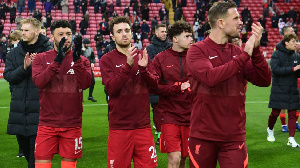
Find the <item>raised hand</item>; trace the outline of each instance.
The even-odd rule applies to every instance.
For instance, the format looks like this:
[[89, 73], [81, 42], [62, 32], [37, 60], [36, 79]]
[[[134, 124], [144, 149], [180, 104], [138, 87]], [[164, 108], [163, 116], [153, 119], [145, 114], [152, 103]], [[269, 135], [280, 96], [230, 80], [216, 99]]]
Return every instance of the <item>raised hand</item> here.
[[190, 88], [190, 84], [188, 80], [187, 82], [182, 83], [181, 86], [181, 90], [183, 91], [189, 88]]
[[252, 34], [248, 40], [245, 45], [244, 50], [246, 52], [251, 56], [252, 56], [253, 50], [256, 40], [256, 35], [254, 34]]
[[74, 44], [75, 46], [73, 54], [73, 60], [74, 62], [78, 60], [78, 59], [82, 59], [80, 58], [82, 46], [82, 36], [79, 35], [75, 37], [74, 40]]
[[255, 39], [255, 43], [254, 48], [258, 47], [259, 46], [262, 35], [262, 32], [264, 28], [263, 28], [259, 22], [257, 24], [253, 23], [251, 27], [252, 29], [252, 34], [254, 34], [256, 38]]
[[146, 48], [143, 50], [143, 57], [140, 53], [139, 56], [138, 66], [139, 65], [143, 67], [147, 67], [148, 61], [148, 56]]
[[55, 59], [53, 60], [59, 63], [60, 65], [65, 57], [64, 46], [64, 44], [66, 41], [65, 37], [63, 37], [60, 42], [57, 50], [57, 55]]
[[32, 63], [32, 61], [37, 53], [33, 53], [29, 55], [29, 52], [27, 52], [24, 58], [24, 69], [27, 70], [29, 66], [30, 67]]
[[134, 61], [134, 57], [138, 54], [136, 52], [137, 48], [134, 46], [133, 46], [128, 49], [126, 54], [127, 58], [127, 63], [131, 66], [133, 66]]

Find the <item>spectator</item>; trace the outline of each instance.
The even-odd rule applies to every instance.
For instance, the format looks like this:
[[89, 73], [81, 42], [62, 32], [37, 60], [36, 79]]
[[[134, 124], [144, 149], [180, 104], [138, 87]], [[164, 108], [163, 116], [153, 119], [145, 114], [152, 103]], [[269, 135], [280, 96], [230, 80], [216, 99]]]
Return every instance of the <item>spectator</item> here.
[[48, 51], [52, 49], [52, 45], [49, 41], [49, 38], [39, 33], [41, 24], [36, 18], [27, 18], [21, 21], [23, 38], [19, 43], [19, 45], [8, 53], [6, 61], [4, 73], [3, 75], [5, 80], [13, 87], [12, 92], [9, 118], [7, 126], [7, 134], [16, 135], [28, 163], [28, 168], [35, 168], [35, 162], [34, 153], [35, 149], [35, 142], [39, 120], [39, 113], [40, 107], [38, 99], [38, 89], [34, 84], [32, 78], [32, 60], [36, 53], [40, 53]]
[[247, 38], [248, 33], [247, 28], [247, 20], [245, 24], [244, 23], [241, 31], [242, 39], [241, 37], [242, 43], [246, 43], [248, 39]]
[[135, 34], [139, 29], [140, 31], [141, 26], [140, 28], [140, 22], [137, 21], [136, 20], [132, 26], [132, 33]]
[[263, 16], [264, 18], [269, 17], [269, 7], [268, 2], [264, 2], [262, 6], [263, 8]]
[[296, 24], [293, 24], [292, 28], [293, 28], [296, 35], [298, 35], [298, 29]]
[[121, 7], [121, 0], [116, 0], [116, 6]]
[[35, 5], [35, 0], [28, 0], [28, 5], [29, 13], [34, 13], [35, 6], [36, 4]]
[[156, 29], [155, 28], [155, 27], [158, 23], [157, 18], [155, 15], [151, 20], [151, 31]]
[[182, 13], [179, 7], [177, 7], [174, 13], [174, 20], [175, 22], [181, 20], [182, 14]]
[[247, 6], [245, 6], [241, 13], [242, 20], [243, 24], [247, 19], [245, 18], [248, 18], [249, 14], [251, 17], [250, 11], [249, 11]]
[[16, 14], [16, 8], [14, 4], [15, 3], [11, 3], [10, 8], [10, 22], [11, 24], [15, 22]]
[[291, 6], [290, 9], [287, 14], [288, 16], [288, 18], [293, 18], [294, 21], [296, 21], [297, 15], [296, 11], [294, 10], [294, 6]]
[[62, 0], [61, 3], [62, 13], [64, 14], [68, 14], [69, 12], [69, 1], [67, 0]]
[[205, 7], [205, 3], [204, 0], [196, 0], [196, 10], [198, 10], [204, 5]]
[[[19, 42], [22, 38], [22, 32], [19, 30], [14, 30], [9, 36], [11, 46], [10, 49], [11, 47], [10, 51], [12, 48], [16, 48], [17, 47]], [[19, 150], [21, 149], [20, 147]], [[23, 151], [22, 152], [23, 154]]]
[[204, 40], [204, 37], [205, 33], [204, 35], [205, 31], [205, 28], [203, 24], [204, 23], [200, 23], [199, 25], [198, 32], [198, 41], [200, 41]]
[[74, 0], [73, 2], [75, 13], [80, 13], [80, 7], [81, 3], [80, 0]]
[[47, 13], [46, 14], [46, 26], [45, 27], [47, 28], [51, 26], [52, 18], [51, 13], [49, 12]]
[[137, 15], [135, 11], [134, 11], [131, 18], [131, 23], [134, 24], [136, 22], [140, 22], [141, 20], [139, 16]]
[[109, 20], [109, 14], [108, 10], [104, 10], [106, 11], [102, 14], [102, 19], [107, 20]]
[[90, 64], [92, 77], [92, 81], [93, 81], [89, 88], [89, 95], [87, 99], [92, 101], [93, 102], [97, 102], [97, 100], [93, 98], [93, 92], [95, 84], [94, 74], [93, 71], [95, 63], [95, 55], [93, 50], [90, 46], [90, 42], [91, 43], [89, 39], [88, 38], [84, 38], [82, 44], [83, 42], [83, 46], [81, 50], [82, 55], [84, 56], [89, 60]]
[[100, 31], [102, 35], [109, 35], [109, 25], [107, 20], [103, 19], [102, 20], [99, 24], [100, 28]]
[[[17, 25], [17, 29], [20, 30], [21, 28], [21, 22], [23, 19], [20, 13], [19, 13], [15, 20], [15, 22]], [[0, 32], [0, 34], [1, 34], [1, 33]]]
[[142, 50], [143, 46], [141, 39], [135, 39], [134, 46], [137, 47], [138, 50]]
[[[46, 2], [44, 4], [44, 8], [46, 13], [51, 13], [52, 8], [53, 6], [51, 0], [46, 0]], [[50, 25], [49, 24], [49, 26], [50, 26]]]
[[82, 0], [80, 4], [82, 11], [82, 12], [84, 16], [87, 10], [87, 0]]
[[72, 25], [71, 26], [72, 33], [74, 36], [77, 28], [77, 25], [74, 19], [74, 17], [71, 17], [70, 21], [68, 22]]
[[[77, 36], [74, 40], [75, 47], [72, 51], [72, 37], [71, 26], [67, 20], [55, 20], [51, 26], [51, 38], [56, 44], [54, 49], [37, 55], [33, 61], [32, 72], [32, 78], [35, 85], [39, 88], [40, 115], [37, 138], [36, 136], [35, 160], [36, 168], [51, 168], [52, 160], [56, 153], [61, 156], [61, 168], [76, 168], [77, 159], [82, 157], [82, 113], [83, 109], [82, 102], [82, 90], [86, 89], [91, 85], [92, 79], [91, 70], [88, 59], [82, 56], [80, 56], [82, 44], [82, 38]], [[51, 111], [48, 107], [51, 107]]]
[[79, 25], [81, 35], [86, 35], [87, 28], [89, 27], [89, 23], [86, 21], [84, 17], [82, 17], [82, 19]]
[[116, 17], [119, 16], [115, 10], [112, 15], [112, 17]]
[[112, 1], [109, 6], [109, 17], [112, 17], [114, 10], [114, 3]]
[[105, 13], [107, 6], [107, 1], [105, 0], [100, 0], [101, 8], [101, 12], [102, 14]]
[[0, 19], [6, 20], [6, 9], [7, 7], [4, 1], [5, 0], [2, 0], [1, 4], [0, 5]]
[[258, 21], [265, 30], [266, 26], [265, 28], [266, 25], [266, 20], [264, 16], [262, 15], [261, 14], [258, 20]]
[[137, 0], [130, 0], [130, 6], [133, 7], [135, 3], [136, 5], [138, 3]]
[[291, 18], [286, 20], [288, 21], [285, 23], [285, 26], [289, 26], [292, 27], [293, 23], [293, 19]]
[[231, 43], [240, 47], [242, 47], [242, 40], [238, 37], [234, 38], [230, 37], [228, 39], [228, 43]]
[[17, 0], [17, 4], [16, 2], [18, 10], [19, 13], [23, 13], [24, 11], [25, 5], [25, 3], [26, 5], [25, 0]]
[[271, 19], [272, 28], [277, 28], [278, 26], [279, 17], [278, 17], [276, 13], [274, 13]]
[[193, 28], [194, 40], [196, 43], [198, 40], [198, 35], [199, 23], [197, 20], [194, 24]]
[[100, 30], [97, 30], [97, 34], [95, 34], [94, 39], [94, 40], [96, 43], [96, 47], [98, 58], [100, 58], [99, 54], [101, 54], [102, 46], [103, 39], [103, 35], [101, 34]]
[[41, 26], [41, 28], [40, 33], [46, 36], [47, 36], [47, 29], [43, 26]]
[[169, 13], [168, 10], [165, 8], [164, 3], [161, 8], [160, 7], [159, 12], [160, 20], [163, 21], [166, 16], [167, 18]]
[[261, 38], [260, 45], [263, 46], [267, 47], [268, 41], [268, 34], [267, 30], [263, 29], [262, 36]]
[[134, 33], [133, 34], [133, 39], [134, 41], [138, 39], [139, 40], [141, 40], [142, 36], [140, 29], [139, 29]]
[[127, 4], [123, 11], [124, 17], [126, 14], [127, 12], [127, 16], [130, 16], [129, 4]]
[[149, 20], [149, 13], [150, 9], [148, 8], [148, 4], [144, 4], [141, 9], [142, 16], [142, 20], [150, 21]]
[[103, 38], [102, 45], [105, 49], [110, 43], [110, 42], [105, 39], [107, 38]]
[[136, 3], [134, 3], [133, 10], [134, 13], [135, 11], [138, 16], [141, 8], [140, 2]]
[[286, 15], [283, 11], [279, 16], [279, 18], [282, 18], [283, 22], [286, 22], [288, 15], [287, 17], [287, 13]]
[[248, 17], [247, 15], [245, 22], [246, 24], [246, 28], [247, 32], [253, 31], [252, 30], [252, 26], [251, 28], [253, 21], [253, 19], [250, 13], [248, 13]]
[[8, 42], [5, 36], [4, 35], [1, 39], [0, 46], [0, 59], [3, 60], [4, 64], [6, 61], [6, 57], [8, 50]]
[[37, 7], [36, 10], [33, 15], [33, 17], [40, 21], [41, 23], [42, 14]]
[[284, 23], [281, 17], [279, 20], [278, 26], [279, 32], [282, 36], [282, 29], [285, 25], [285, 21]]
[[86, 12], [83, 17], [84, 17], [87, 22], [89, 23], [89, 16], [90, 18], [89, 13], [87, 10]]
[[94, 5], [94, 12], [95, 14], [99, 13], [100, 0], [95, 0]]
[[169, 23], [168, 18], [166, 15], [163, 20], [162, 19], [161, 24], [165, 24], [168, 28], [169, 27]]
[[141, 26], [142, 36], [142, 40], [147, 39], [150, 31], [150, 28], [146, 21], [147, 20], [143, 20], [143, 22]]

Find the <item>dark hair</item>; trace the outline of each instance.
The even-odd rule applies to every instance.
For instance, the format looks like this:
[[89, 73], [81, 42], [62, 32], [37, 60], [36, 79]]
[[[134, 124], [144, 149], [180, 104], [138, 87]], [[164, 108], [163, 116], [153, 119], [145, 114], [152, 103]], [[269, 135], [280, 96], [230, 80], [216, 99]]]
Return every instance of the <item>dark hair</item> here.
[[172, 40], [174, 36], [180, 35], [181, 33], [186, 32], [192, 33], [193, 32], [191, 27], [189, 23], [184, 21], [176, 21], [173, 25], [169, 26], [168, 31], [168, 35], [171, 40]]
[[122, 16], [119, 16], [112, 18], [112, 20], [111, 20], [109, 25], [109, 29], [112, 34], [113, 35], [114, 35], [113, 30], [114, 25], [117, 24], [122, 23], [126, 23], [130, 26], [131, 26], [131, 22], [129, 18], [127, 17]]
[[56, 20], [51, 24], [50, 28], [51, 34], [53, 34], [55, 29], [58, 28], [62, 27], [63, 28], [68, 28], [72, 29], [71, 24], [66, 20], [62, 19], [60, 20]]
[[218, 19], [222, 18], [227, 17], [228, 11], [231, 8], [235, 8], [237, 7], [235, 3], [231, 1], [226, 2], [222, 1], [218, 2], [215, 2], [209, 10], [208, 13], [207, 18], [208, 16], [209, 23], [212, 28], [214, 28]]
[[166, 24], [158, 24], [155, 26], [155, 30], [159, 29], [161, 27], [165, 27], [166, 28], [167, 27]]
[[298, 40], [298, 38], [296, 34], [287, 34], [289, 35], [285, 35], [283, 39], [283, 43], [285, 44], [285, 42], [289, 42], [293, 39]]
[[294, 29], [290, 26], [284, 26], [281, 31], [282, 34], [284, 35], [284, 33], [288, 30], [286, 29], [290, 28]]

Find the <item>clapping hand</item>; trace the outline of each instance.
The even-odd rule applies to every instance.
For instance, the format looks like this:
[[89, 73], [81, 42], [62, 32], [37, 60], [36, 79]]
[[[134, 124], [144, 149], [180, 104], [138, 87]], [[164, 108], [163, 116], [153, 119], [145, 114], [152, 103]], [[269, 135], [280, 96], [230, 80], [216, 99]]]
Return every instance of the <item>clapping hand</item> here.
[[64, 44], [66, 41], [65, 37], [63, 37], [60, 42], [57, 50], [57, 55], [55, 59], [53, 60], [59, 63], [60, 65], [65, 57], [65, 54], [63, 46], [64, 46]]
[[143, 50], [143, 56], [140, 54], [139, 53], [139, 58], [138, 65], [143, 67], [147, 67], [148, 61], [148, 56], [146, 48]]
[[75, 48], [73, 54], [73, 60], [74, 62], [82, 58], [80, 58], [81, 53], [82, 43], [82, 36], [79, 35], [74, 38], [74, 42]]

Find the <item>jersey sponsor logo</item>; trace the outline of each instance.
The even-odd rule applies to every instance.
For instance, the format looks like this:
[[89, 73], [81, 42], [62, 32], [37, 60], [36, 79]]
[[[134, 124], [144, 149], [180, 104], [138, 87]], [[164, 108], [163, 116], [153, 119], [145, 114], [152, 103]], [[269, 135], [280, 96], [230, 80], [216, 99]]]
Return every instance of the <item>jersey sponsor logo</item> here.
[[115, 66], [118, 68], [124, 65], [122, 64], [118, 65]]
[[214, 59], [218, 57], [219, 56], [209, 56], [209, 59]]

